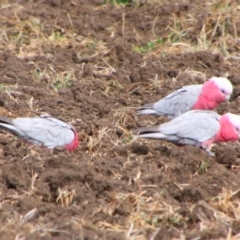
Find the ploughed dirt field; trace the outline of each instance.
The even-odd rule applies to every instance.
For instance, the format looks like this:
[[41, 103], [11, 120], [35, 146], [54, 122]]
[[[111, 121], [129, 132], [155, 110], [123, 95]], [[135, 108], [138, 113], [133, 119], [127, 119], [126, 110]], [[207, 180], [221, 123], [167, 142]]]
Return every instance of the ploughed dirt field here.
[[238, 113], [240, 104], [240, 2], [227, 0], [163, 1], [158, 0], [134, 1], [121, 5], [116, 1], [82, 0], [65, 1], [61, 0], [23, 1], [1, 0], [0, 5], [0, 115], [9, 117], [26, 116], [48, 113], [71, 123], [78, 132], [81, 143], [75, 152], [56, 149], [52, 152], [45, 147], [31, 146], [5, 131], [0, 130], [0, 239], [45, 239], [69, 239], [73, 240], [114, 239], [148, 240], [159, 239], [240, 239], [240, 143], [216, 144], [213, 149], [217, 157], [210, 158], [203, 150], [189, 146], [180, 148], [163, 141], [134, 139], [131, 132], [141, 126], [154, 125], [167, 121], [161, 117], [136, 115], [136, 107], [158, 100], [173, 90], [187, 84], [200, 84], [214, 76], [228, 77], [235, 87], [230, 102], [221, 104], [216, 110], [221, 114], [227, 112]]

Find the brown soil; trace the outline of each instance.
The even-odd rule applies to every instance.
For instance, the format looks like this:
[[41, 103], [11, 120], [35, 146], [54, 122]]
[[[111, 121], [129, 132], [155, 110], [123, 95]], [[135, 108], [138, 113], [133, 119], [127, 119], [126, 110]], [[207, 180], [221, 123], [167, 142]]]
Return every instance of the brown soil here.
[[[0, 146], [0, 199], [0, 239], [117, 239], [188, 239], [225, 239], [229, 234], [236, 235], [240, 231], [238, 222], [228, 207], [214, 207], [213, 197], [238, 190], [240, 182], [239, 162], [240, 148], [238, 144], [221, 144], [214, 146], [215, 158], [211, 158], [203, 151], [192, 146], [179, 148], [161, 141], [132, 140], [131, 132], [138, 127], [161, 123], [164, 119], [151, 116], [136, 116], [134, 107], [160, 99], [172, 90], [184, 85], [201, 83], [212, 76], [226, 76], [231, 80], [235, 87], [230, 103], [224, 103], [216, 110], [221, 114], [228, 111], [238, 113], [240, 90], [240, 71], [238, 58], [230, 54], [239, 52], [239, 46], [233, 42], [227, 46], [228, 56], [220, 51], [197, 49], [190, 46], [196, 46], [196, 40], [208, 15], [207, 1], [187, 1], [177, 4], [173, 0], [159, 6], [143, 2], [133, 6], [103, 5], [101, 0], [75, 1], [49, 0], [45, 1], [26, 1], [5, 1], [0, 8], [0, 21], [3, 28], [0, 39], [0, 114], [6, 116], [32, 116], [34, 112], [46, 112], [57, 118], [61, 118], [72, 123], [79, 133], [81, 142], [77, 150], [72, 153], [55, 149], [52, 154], [48, 149], [30, 146], [8, 133], [1, 131]], [[180, 19], [190, 13], [195, 20], [185, 37], [180, 38], [186, 45], [160, 45], [144, 54], [135, 46], [145, 46], [153, 39], [169, 40], [173, 18]], [[230, 220], [222, 220], [215, 217], [217, 211], [229, 216]], [[236, 33], [240, 33], [240, 23], [236, 22]], [[233, 204], [240, 196], [234, 194]], [[228, 34], [232, 34], [233, 29], [229, 26]]]

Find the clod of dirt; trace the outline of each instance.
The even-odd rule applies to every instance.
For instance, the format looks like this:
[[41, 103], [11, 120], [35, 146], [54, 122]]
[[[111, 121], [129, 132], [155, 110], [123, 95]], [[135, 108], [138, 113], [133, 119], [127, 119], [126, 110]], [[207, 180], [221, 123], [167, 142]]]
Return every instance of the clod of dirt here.
[[123, 215], [121, 216], [126, 216], [130, 214], [132, 210], [132, 206], [128, 204], [124, 203], [121, 203], [117, 208], [116, 206], [116, 210], [115, 208], [114, 214]]
[[95, 177], [91, 183], [90, 186], [95, 192], [96, 190], [96, 196], [100, 196], [102, 194], [106, 191], [111, 191], [113, 187], [112, 184], [112, 180], [111, 182], [108, 178], [102, 177]]
[[139, 155], [147, 155], [149, 151], [149, 149], [145, 143], [139, 143], [135, 142], [131, 144], [131, 152], [136, 154]]
[[[222, 66], [224, 62], [224, 57], [223, 59], [222, 55], [218, 54], [214, 54], [206, 51], [200, 51], [196, 53], [196, 56], [198, 61], [203, 63], [206, 67], [210, 68], [215, 67], [216, 63], [217, 64], [220, 66]], [[217, 77], [217, 74], [213, 74], [216, 75]]]
[[235, 150], [234, 146], [230, 145], [221, 146], [217, 147], [216, 146], [215, 154], [216, 158], [215, 158], [218, 163], [226, 165], [227, 167], [231, 167], [233, 165], [237, 165], [237, 160], [238, 160], [237, 156], [237, 152]]
[[3, 176], [4, 181], [5, 179], [6, 184], [9, 189], [18, 189], [16, 190], [23, 189], [28, 189], [30, 185], [30, 178], [26, 171], [22, 168], [22, 164], [19, 164], [18, 162], [15, 162], [4, 165], [2, 168]]
[[155, 239], [162, 239], [169, 240], [174, 239], [178, 237], [176, 231], [175, 231], [172, 229], [168, 229], [164, 226], [165, 227], [162, 227], [155, 237]]
[[117, 155], [121, 156], [125, 156], [126, 158], [127, 154], [127, 151], [124, 147], [120, 146], [116, 146], [113, 150]]
[[[31, 196], [29, 196], [28, 199], [28, 201], [23, 200], [25, 199], [19, 198], [16, 204], [16, 208], [17, 206], [20, 210], [21, 209], [22, 214], [23, 213], [25, 213], [37, 207], [43, 203], [38, 199], [35, 198]], [[34, 216], [34, 218], [36, 217], [38, 213], [37, 212]], [[32, 217], [31, 220], [33, 219]]]
[[227, 102], [225, 102], [223, 103], [216, 108], [216, 112], [221, 115], [222, 115], [228, 112], [232, 112], [230, 111], [229, 110], [229, 103]]
[[177, 76], [176, 80], [178, 81], [176, 82], [181, 82], [182, 85], [187, 85], [194, 84], [193, 77], [191, 74], [184, 72], [182, 73], [181, 73]]
[[238, 221], [234, 221], [232, 227], [232, 232], [234, 235], [239, 233], [240, 231], [240, 220], [236, 220]]
[[184, 188], [181, 192], [179, 196], [175, 196], [175, 200], [176, 199], [181, 202], [193, 202], [193, 203], [198, 201], [204, 198], [203, 192], [202, 192], [201, 188], [200, 188], [196, 186], [188, 186]]
[[153, 149], [156, 150], [160, 152], [161, 152], [162, 155], [169, 157], [171, 154], [171, 149], [167, 148], [169, 147], [163, 146], [158, 146]]
[[169, 70], [167, 73], [167, 75], [171, 78], [177, 77], [178, 73], [178, 71], [176, 70]]
[[9, 143], [9, 139], [6, 135], [2, 134], [1, 135], [0, 140], [0, 144], [3, 145], [7, 145]]
[[236, 99], [240, 96], [240, 86], [234, 86], [233, 93], [231, 95], [231, 101], [235, 100]]
[[125, 98], [119, 97], [121, 98], [117, 98], [119, 99], [115, 102], [117, 102], [125, 106], [127, 105], [127, 100]]
[[116, 132], [116, 133], [120, 138], [124, 133], [125, 132], [121, 129], [117, 129]]
[[132, 72], [130, 75], [130, 77], [131, 83], [135, 83], [140, 81], [141, 79], [141, 78], [140, 74], [136, 72]]

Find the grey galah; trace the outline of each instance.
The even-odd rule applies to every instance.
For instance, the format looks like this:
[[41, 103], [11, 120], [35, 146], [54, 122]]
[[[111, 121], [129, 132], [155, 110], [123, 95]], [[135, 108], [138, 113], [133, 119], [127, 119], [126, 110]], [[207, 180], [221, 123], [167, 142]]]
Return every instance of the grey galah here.
[[141, 107], [137, 114], [149, 114], [160, 115], [165, 116], [171, 119], [176, 117], [190, 110], [211, 110], [218, 106], [222, 102], [229, 99], [233, 91], [233, 87], [231, 83], [228, 79], [219, 77], [213, 77], [206, 82], [202, 85], [193, 85], [185, 86], [169, 94], [165, 97], [157, 102], [147, 104]]
[[234, 114], [228, 113], [222, 116], [212, 111], [196, 110], [191, 110], [171, 120], [170, 122], [164, 123], [158, 126], [139, 128], [137, 137], [142, 138], [147, 138], [160, 139], [168, 141], [173, 143], [177, 145], [193, 145], [204, 149], [208, 152], [210, 156], [215, 156], [211, 151], [211, 144], [219, 142], [235, 141], [239, 139], [240, 135], [240, 116]]
[[48, 115], [42, 115], [39, 117], [34, 117], [18, 118], [12, 119], [5, 117], [0, 117], [0, 128], [1, 128], [29, 142], [34, 144], [46, 146], [47, 148], [52, 149], [58, 146], [65, 146], [67, 150], [73, 150], [77, 147], [79, 142], [77, 133], [73, 127], [69, 124], [61, 120], [52, 117]]

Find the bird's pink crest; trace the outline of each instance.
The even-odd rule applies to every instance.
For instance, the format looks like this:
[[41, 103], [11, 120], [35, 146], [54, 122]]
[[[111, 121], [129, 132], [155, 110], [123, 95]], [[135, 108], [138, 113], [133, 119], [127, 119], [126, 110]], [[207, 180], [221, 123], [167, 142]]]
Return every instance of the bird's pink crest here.
[[200, 95], [197, 101], [194, 105], [192, 109], [197, 110], [211, 110], [218, 106], [221, 102], [223, 102], [230, 97], [230, 95], [232, 92], [232, 86], [229, 80], [225, 78], [219, 78], [213, 77], [215, 78], [212, 78], [203, 85], [201, 94]]
[[227, 113], [220, 118], [220, 130], [217, 134], [214, 139], [214, 142], [220, 142], [235, 141], [239, 139], [240, 133], [240, 116], [235, 115], [230, 113]]
[[68, 144], [65, 146], [68, 151], [72, 151], [76, 149], [79, 143], [78, 135], [77, 132], [74, 131], [74, 135], [75, 133], [73, 141], [69, 144]]

